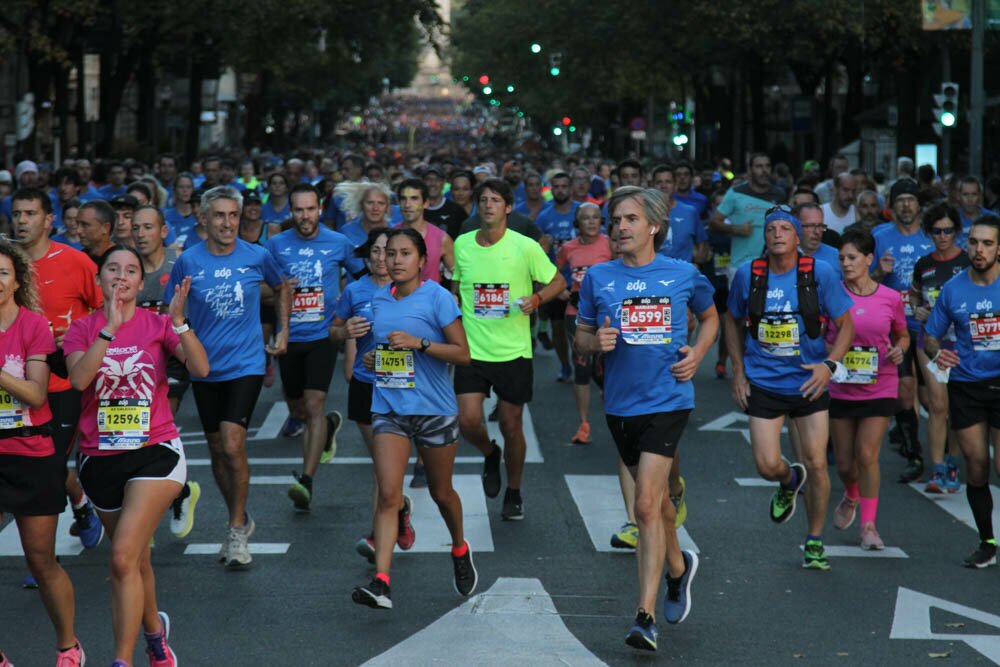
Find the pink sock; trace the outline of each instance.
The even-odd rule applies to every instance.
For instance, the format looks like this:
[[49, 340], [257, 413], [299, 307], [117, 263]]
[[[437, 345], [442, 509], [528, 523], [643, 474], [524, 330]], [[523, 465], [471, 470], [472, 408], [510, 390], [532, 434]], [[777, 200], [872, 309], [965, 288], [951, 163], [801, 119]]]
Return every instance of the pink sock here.
[[845, 484], [845, 495], [849, 498], [853, 500], [857, 500], [859, 496], [859, 486], [857, 482], [853, 483]]
[[878, 496], [872, 498], [860, 497], [860, 517], [862, 526], [869, 522], [874, 523], [876, 518], [878, 503]]

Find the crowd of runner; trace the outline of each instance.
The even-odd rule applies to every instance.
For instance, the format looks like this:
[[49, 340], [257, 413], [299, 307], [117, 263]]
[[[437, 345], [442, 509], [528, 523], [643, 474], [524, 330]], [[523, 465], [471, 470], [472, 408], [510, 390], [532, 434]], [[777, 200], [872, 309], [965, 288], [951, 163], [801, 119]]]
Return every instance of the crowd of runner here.
[[[427, 488], [450, 532], [455, 591], [473, 594], [479, 578], [452, 475], [460, 436], [483, 455], [482, 485], [506, 522], [526, 517], [524, 408], [533, 397], [535, 348], [554, 349], [561, 367], [556, 382], [572, 384], [579, 423], [569, 442], [591, 443], [590, 404], [602, 409], [617, 452], [624, 524], [609, 537], [612, 547], [637, 551], [638, 607], [625, 643], [655, 651], [658, 618], [675, 625], [687, 618], [699, 556], [680, 547], [676, 531], [688, 514], [678, 446], [696, 402], [694, 376], [707, 356], [717, 378], [731, 378], [733, 402], [748, 415], [752, 457], [761, 477], [776, 484], [767, 512], [775, 524], [791, 520], [801, 491], [807, 505], [802, 567], [830, 570], [823, 542], [831, 490], [828, 465], [834, 465], [844, 493], [831, 512], [834, 529], [847, 530], [857, 519], [861, 549], [884, 549], [876, 524], [881, 476], [878, 453], [887, 434], [906, 461], [898, 480], [924, 483], [927, 493], [966, 493], [980, 541], [962, 564], [973, 569], [997, 564], [990, 488], [990, 443], [1000, 442], [1000, 181], [954, 176], [941, 180], [902, 157], [892, 184], [834, 156], [824, 178], [816, 161], [806, 162], [797, 181], [762, 153], [752, 154], [738, 177], [727, 159], [707, 170], [685, 162], [658, 165], [566, 158], [470, 162], [380, 153], [234, 160], [208, 155], [182, 171], [176, 157], [164, 155], [151, 168], [137, 162], [70, 160], [55, 170], [26, 160], [0, 177], [0, 459], [0, 512], [16, 521], [29, 574], [54, 625], [58, 667], [84, 665], [84, 651], [74, 632], [74, 586], [55, 556], [56, 521], [69, 501], [75, 518], [70, 531], [89, 549], [109, 538], [115, 667], [129, 666], [141, 627], [151, 666], [175, 666], [168, 615], [157, 607], [151, 550], [153, 536], [165, 513], [178, 539], [191, 533], [202, 490], [188, 475], [175, 415], [189, 387], [207, 440], [213, 476], [229, 516], [218, 559], [226, 568], [247, 568], [255, 522], [250, 510], [247, 430], [261, 390], [279, 381], [290, 412], [281, 435], [302, 440], [302, 465], [287, 493], [295, 511], [310, 512], [321, 464], [334, 458], [344, 416], [325, 407], [340, 353], [347, 392], [346, 420], [354, 422], [372, 458], [372, 521], [360, 527], [356, 551], [373, 565], [372, 578], [350, 594], [356, 604], [390, 610], [392, 550], [412, 548], [416, 538], [404, 484]], [[489, 438], [486, 420], [497, 421], [502, 443]], [[919, 440], [921, 414], [926, 415], [926, 449]], [[493, 415], [483, 409], [491, 393], [498, 397]], [[781, 448], [786, 418], [791, 448]]]

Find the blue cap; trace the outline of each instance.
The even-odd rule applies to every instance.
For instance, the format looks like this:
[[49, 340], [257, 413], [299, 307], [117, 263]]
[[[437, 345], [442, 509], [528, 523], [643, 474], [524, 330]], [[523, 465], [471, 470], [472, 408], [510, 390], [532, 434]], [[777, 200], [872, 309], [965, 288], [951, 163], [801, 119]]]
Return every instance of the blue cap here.
[[795, 216], [791, 212], [779, 209], [773, 209], [765, 216], [765, 231], [772, 222], [781, 220], [786, 221], [793, 225], [794, 228], [800, 239], [802, 238], [802, 232], [800, 220]]

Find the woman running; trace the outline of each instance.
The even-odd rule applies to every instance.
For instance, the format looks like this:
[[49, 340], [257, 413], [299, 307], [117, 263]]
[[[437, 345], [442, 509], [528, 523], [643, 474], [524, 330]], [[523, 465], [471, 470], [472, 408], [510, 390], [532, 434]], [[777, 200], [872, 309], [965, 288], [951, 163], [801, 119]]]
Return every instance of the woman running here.
[[174, 290], [166, 317], [135, 306], [145, 276], [141, 257], [130, 247], [114, 246], [101, 257], [98, 279], [105, 300], [102, 309], [73, 322], [65, 337], [64, 348], [72, 387], [82, 392], [78, 467], [81, 481], [111, 539], [112, 612], [116, 660], [112, 667], [129, 667], [140, 624], [144, 627], [150, 664], [154, 667], [173, 667], [177, 659], [168, 645], [169, 617], [157, 609], [149, 543], [159, 523], [186, 480], [186, 464], [183, 449], [168, 402], [167, 359], [172, 355], [185, 364], [193, 377], [205, 377], [210, 369], [204, 348], [184, 319], [184, 307], [190, 287], [190, 277]]
[[[922, 227], [934, 243], [936, 250], [918, 260], [914, 268], [909, 297], [915, 318], [921, 323], [926, 322], [943, 284], [971, 265], [968, 254], [955, 243], [962, 230], [961, 217], [956, 209], [946, 204], [939, 204], [929, 208], [922, 217]], [[926, 493], [957, 493], [961, 486], [959, 479], [959, 450], [957, 440], [948, 427], [948, 398], [947, 383], [940, 381], [928, 367], [929, 360], [923, 350], [922, 340], [918, 340], [916, 350], [919, 368], [923, 375], [928, 394], [928, 444], [933, 464], [933, 473], [925, 488]], [[940, 342], [943, 349], [953, 350], [955, 346], [955, 335], [953, 326]], [[948, 452], [945, 456], [946, 444]]]
[[366, 367], [374, 370], [373, 415], [373, 458], [379, 493], [374, 528], [376, 573], [370, 584], [356, 588], [351, 596], [355, 602], [377, 608], [391, 609], [390, 572], [392, 552], [399, 535], [399, 512], [403, 504], [402, 487], [412, 441], [421, 450], [426, 467], [430, 493], [451, 533], [455, 588], [463, 597], [472, 594], [478, 580], [469, 544], [464, 538], [461, 499], [451, 484], [458, 439], [457, 403], [447, 364], [470, 364], [470, 354], [459, 310], [452, 295], [433, 281], [422, 281], [420, 275], [428, 256], [422, 236], [412, 228], [387, 231], [386, 263], [393, 282], [378, 289], [372, 298], [374, 349], [364, 355]]
[[[374, 229], [369, 235], [368, 240], [356, 249], [355, 254], [365, 259], [369, 274], [347, 285], [337, 304], [336, 314], [329, 330], [332, 341], [345, 341], [344, 369], [349, 384], [348, 403], [348, 418], [356, 423], [370, 455], [373, 454], [372, 404], [374, 372], [365, 367], [363, 357], [375, 348], [372, 326], [372, 298], [377, 290], [391, 282], [386, 265], [385, 254], [388, 237], [386, 229]], [[373, 529], [358, 541], [355, 549], [371, 563], [375, 563], [374, 516], [378, 501], [378, 481], [373, 467]], [[410, 499], [405, 495], [399, 518], [399, 532], [396, 543], [404, 550], [412, 547], [415, 536], [409, 522]]]
[[[885, 546], [875, 526], [880, 483], [879, 452], [890, 419], [897, 409], [898, 389], [898, 368], [910, 343], [902, 303], [898, 292], [873, 280], [869, 271], [874, 260], [874, 240], [869, 232], [852, 230], [845, 233], [839, 255], [844, 280], [843, 287], [854, 302], [850, 312], [855, 328], [855, 336], [844, 358], [847, 376], [829, 384], [831, 430], [838, 473], [845, 488], [844, 496], [833, 512], [834, 528], [844, 530], [852, 524], [860, 503], [860, 543], [864, 550], [881, 550]], [[837, 334], [832, 324], [826, 338], [830, 343]]]
[[[55, 546], [58, 518], [66, 506], [65, 480], [66, 472], [64, 454], [56, 451], [50, 432], [51, 412], [46, 398], [50, 373], [46, 357], [57, 349], [46, 318], [42, 316], [30, 261], [23, 251], [6, 241], [0, 241], [0, 353], [5, 361], [0, 372], [0, 518], [5, 513], [13, 514], [27, 565], [36, 582], [43, 603], [55, 629], [57, 650], [56, 667], [79, 667], [86, 658], [74, 632], [75, 602], [73, 584], [55, 557]], [[0, 651], [0, 667], [10, 667], [12, 662]]]

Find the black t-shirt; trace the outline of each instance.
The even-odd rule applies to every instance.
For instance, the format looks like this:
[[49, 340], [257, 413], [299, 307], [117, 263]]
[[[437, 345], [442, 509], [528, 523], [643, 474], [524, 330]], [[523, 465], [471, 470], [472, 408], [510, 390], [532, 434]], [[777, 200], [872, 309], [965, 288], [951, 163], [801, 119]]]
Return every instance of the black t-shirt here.
[[451, 200], [443, 199], [441, 205], [436, 208], [425, 207], [424, 212], [424, 219], [447, 232], [453, 239], [457, 237], [462, 223], [468, 216], [465, 210], [459, 205]]
[[920, 293], [924, 304], [928, 306], [932, 306], [938, 295], [942, 286], [956, 275], [971, 265], [967, 253], [960, 250], [952, 259], [942, 260], [935, 258], [933, 253], [921, 257], [914, 266], [912, 281], [913, 288]]

